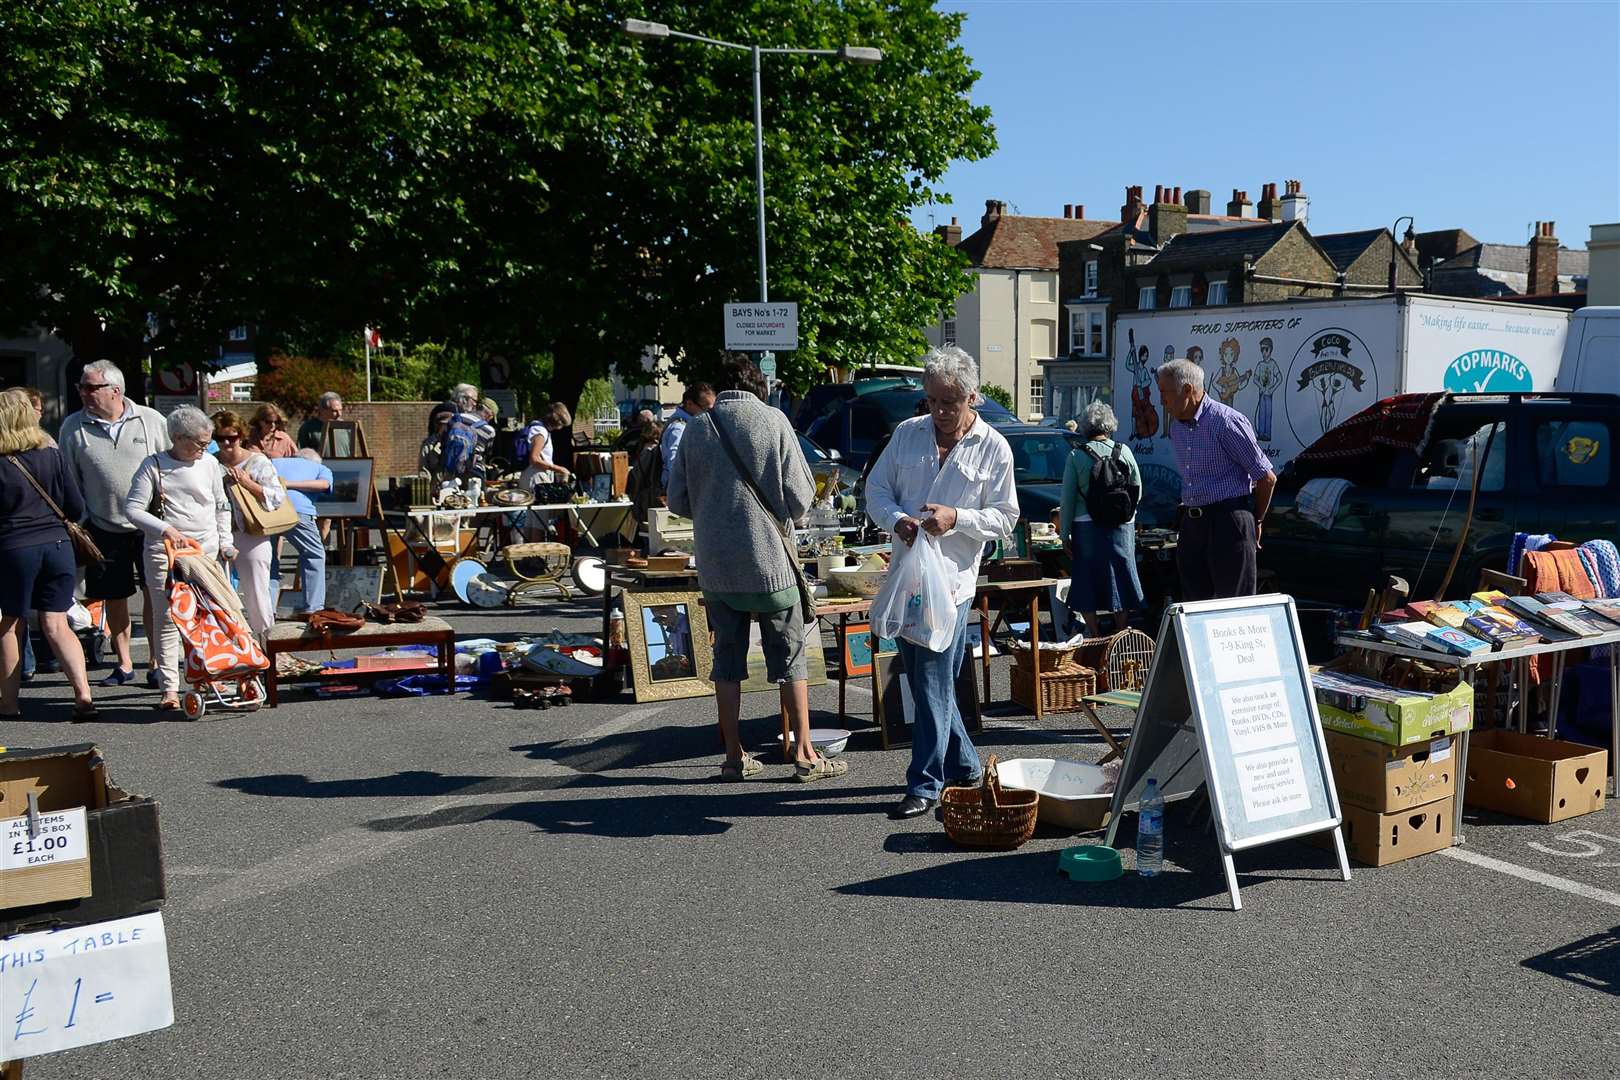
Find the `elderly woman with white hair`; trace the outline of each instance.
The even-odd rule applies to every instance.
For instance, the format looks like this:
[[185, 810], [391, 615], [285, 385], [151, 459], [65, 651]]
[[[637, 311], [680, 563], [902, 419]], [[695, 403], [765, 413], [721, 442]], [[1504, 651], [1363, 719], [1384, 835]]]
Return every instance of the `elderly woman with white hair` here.
[[1108, 404], [1095, 400], [1086, 408], [1081, 429], [1088, 441], [1069, 456], [1063, 480], [1059, 521], [1060, 536], [1072, 562], [1072, 579], [1068, 602], [1069, 609], [1084, 620], [1087, 635], [1096, 636], [1100, 631], [1099, 611], [1111, 614], [1114, 629], [1123, 629], [1131, 612], [1146, 607], [1134, 556], [1135, 512], [1142, 490], [1140, 469], [1128, 446], [1113, 439], [1119, 423]]
[[144, 559], [146, 583], [154, 613], [157, 660], [162, 696], [157, 708], [178, 711], [181, 661], [178, 631], [171, 619], [167, 594], [169, 561], [164, 542], [182, 543], [194, 540], [208, 555], [230, 560], [237, 554], [232, 538], [232, 512], [224, 487], [224, 467], [206, 451], [214, 435], [214, 422], [197, 407], [183, 406], [167, 416], [167, 426], [172, 448], [150, 455], [136, 471], [123, 510], [145, 535]]
[[923, 531], [936, 539], [950, 573], [949, 589], [955, 609], [955, 631], [945, 652], [936, 652], [904, 639], [898, 645], [915, 706], [913, 749], [904, 798], [889, 813], [896, 819], [916, 817], [933, 808], [946, 784], [976, 784], [982, 769], [956, 704], [955, 684], [964, 657], [967, 613], [975, 594], [980, 559], [986, 543], [1009, 536], [1019, 516], [1012, 453], [1006, 440], [971, 408], [979, 399], [979, 372], [975, 360], [962, 349], [951, 346], [931, 350], [923, 360], [927, 414], [901, 422], [867, 478], [866, 511], [875, 525], [892, 532], [898, 544], [912, 545]]

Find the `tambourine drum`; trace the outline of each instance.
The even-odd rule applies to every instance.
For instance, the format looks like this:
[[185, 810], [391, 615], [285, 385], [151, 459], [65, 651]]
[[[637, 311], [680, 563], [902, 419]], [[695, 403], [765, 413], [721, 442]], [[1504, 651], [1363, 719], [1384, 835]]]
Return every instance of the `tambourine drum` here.
[[575, 584], [584, 592], [590, 595], [600, 595], [606, 586], [606, 571], [603, 559], [597, 556], [582, 556], [573, 561], [571, 575]]
[[471, 603], [469, 587], [473, 580], [487, 573], [487, 567], [475, 558], [462, 558], [455, 563], [451, 573], [451, 586], [458, 599], [464, 603]]

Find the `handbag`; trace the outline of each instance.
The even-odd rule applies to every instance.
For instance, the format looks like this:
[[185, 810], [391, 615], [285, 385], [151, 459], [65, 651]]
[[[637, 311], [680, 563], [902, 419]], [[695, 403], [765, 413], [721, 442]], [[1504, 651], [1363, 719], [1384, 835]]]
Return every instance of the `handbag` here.
[[766, 515], [774, 524], [790, 566], [793, 571], [800, 598], [800, 604], [806, 624], [813, 624], [815, 620], [813, 597], [793, 542], [790, 525], [776, 517], [754, 479], [744, 466], [728, 435], [715, 416], [714, 410], [705, 413], [717, 435], [724, 451], [740, 477], [753, 495]]
[[22, 473], [37, 493], [61, 522], [66, 530], [74, 552], [76, 565], [82, 567], [105, 562], [105, 557], [89, 532], [76, 522], [71, 521], [17, 456], [13, 454], [7, 456]]
[[280, 535], [297, 526], [299, 522], [298, 515], [290, 500], [285, 498], [274, 510], [266, 509], [259, 500], [240, 484], [233, 481], [228, 484], [227, 492], [239, 513], [244, 532], [250, 535], [261, 537]]
[[367, 624], [364, 616], [329, 608], [312, 612], [308, 617], [308, 627], [311, 632], [322, 635], [331, 635], [341, 633], [349, 633], [360, 629]]

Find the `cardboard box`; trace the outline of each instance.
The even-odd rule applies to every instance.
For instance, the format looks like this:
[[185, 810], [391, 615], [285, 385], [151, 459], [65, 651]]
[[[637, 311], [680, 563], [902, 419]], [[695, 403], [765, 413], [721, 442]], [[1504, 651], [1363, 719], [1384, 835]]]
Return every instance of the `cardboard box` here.
[[1473, 689], [1464, 682], [1451, 690], [1429, 697], [1402, 697], [1391, 701], [1371, 700], [1363, 710], [1351, 712], [1318, 700], [1318, 711], [1324, 728], [1399, 747], [1457, 734], [1471, 728], [1473, 715]]
[[1457, 761], [1454, 740], [1449, 736], [1405, 747], [1393, 747], [1383, 743], [1333, 731], [1325, 731], [1324, 735], [1337, 793], [1341, 802], [1384, 813], [1420, 806], [1455, 794]]
[[[32, 805], [38, 815], [107, 806], [108, 796], [104, 765], [99, 751], [91, 743], [68, 747], [0, 753], [0, 819], [23, 819]], [[0, 870], [0, 910], [84, 898], [93, 892], [86, 819], [86, 856], [37, 866], [16, 866]]]
[[[61, 888], [41, 893], [36, 882], [12, 891], [0, 916], [0, 936], [39, 929], [76, 927], [156, 910], [166, 897], [157, 805], [153, 800], [123, 791], [107, 782], [105, 764], [99, 748], [91, 744], [0, 753], [0, 807], [8, 818], [26, 814], [26, 795], [32, 790], [41, 813], [86, 807], [88, 884], [82, 890]], [[29, 871], [4, 871], [0, 878]]]
[[[1447, 797], [1438, 801], [1389, 813], [1382, 813], [1351, 805], [1342, 805], [1344, 842], [1349, 856], [1364, 865], [1381, 866], [1441, 850], [1452, 845], [1455, 797]], [[1319, 833], [1307, 838], [1319, 846], [1331, 846], [1330, 833]]]
[[1495, 729], [1479, 732], [1472, 740], [1468, 759], [1465, 804], [1539, 822], [1552, 823], [1603, 809], [1609, 761], [1606, 749], [1539, 737], [1508, 730]]

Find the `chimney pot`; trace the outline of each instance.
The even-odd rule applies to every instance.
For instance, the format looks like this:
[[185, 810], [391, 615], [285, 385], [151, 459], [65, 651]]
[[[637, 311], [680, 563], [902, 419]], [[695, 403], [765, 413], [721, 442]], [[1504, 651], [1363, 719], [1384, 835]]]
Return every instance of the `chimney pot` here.
[[1537, 232], [1528, 247], [1528, 269], [1525, 295], [1544, 295], [1558, 293], [1558, 242], [1555, 235], [1555, 222], [1537, 222]]
[[1153, 203], [1159, 203], [1163, 201], [1163, 185], [1156, 185], [1155, 192]]
[[1075, 204], [1075, 211], [1074, 216], [1076, 220], [1084, 219], [1084, 204]]
[[1072, 217], [1072, 204], [1064, 204], [1063, 211], [1063, 216], [1066, 220]]

